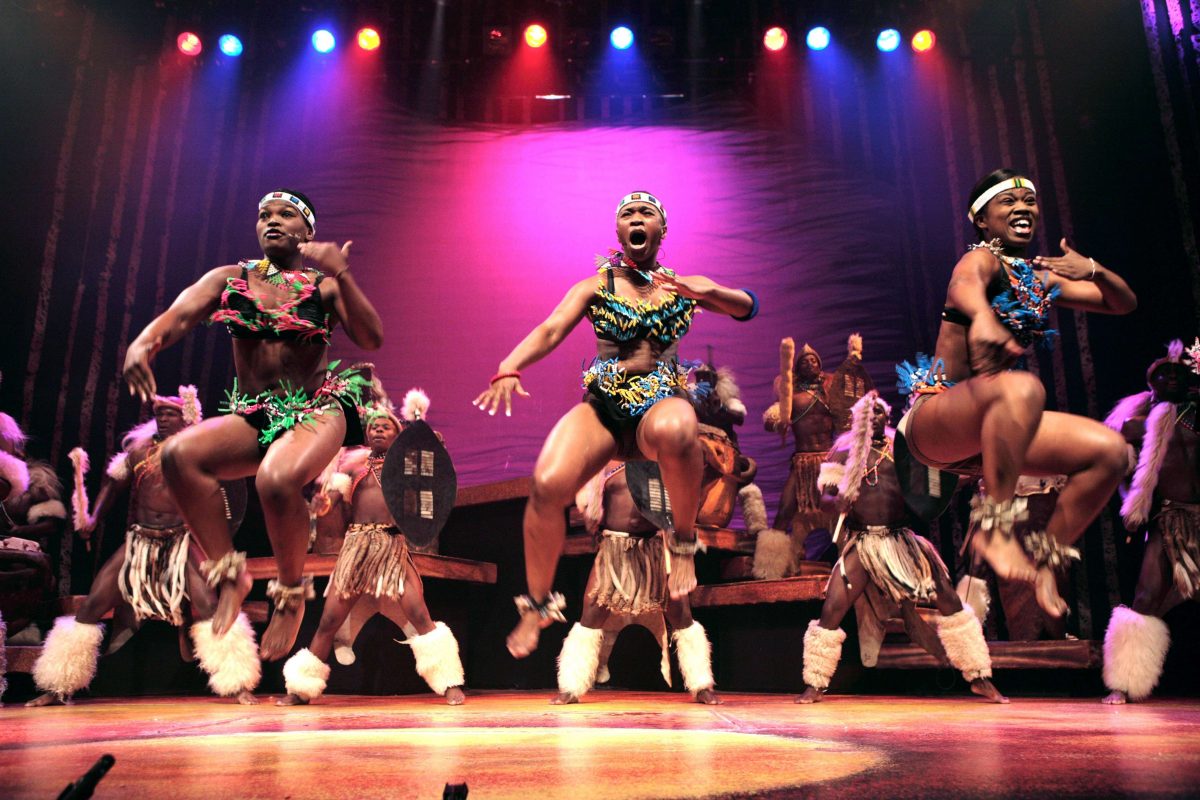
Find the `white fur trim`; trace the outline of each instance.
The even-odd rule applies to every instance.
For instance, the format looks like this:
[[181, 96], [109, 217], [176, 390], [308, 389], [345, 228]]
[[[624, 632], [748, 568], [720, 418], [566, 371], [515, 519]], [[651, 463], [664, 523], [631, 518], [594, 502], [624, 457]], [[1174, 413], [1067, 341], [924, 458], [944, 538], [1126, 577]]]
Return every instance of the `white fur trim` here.
[[847, 353], [848, 357], [861, 359], [863, 354], [863, 339], [860, 333], [857, 332], [849, 335], [847, 343]]
[[60, 500], [54, 499], [35, 504], [28, 509], [27, 516], [27, 523], [33, 524], [44, 519], [51, 518], [65, 520], [68, 518], [68, 513], [66, 508]]
[[0, 412], [0, 440], [4, 441], [14, 452], [23, 452], [23, 446], [27, 439], [16, 420], [10, 415]]
[[443, 696], [448, 688], [464, 685], [465, 679], [457, 641], [452, 632], [444, 623], [439, 621], [435, 623], [435, 629], [426, 634], [416, 636], [402, 642], [412, 647], [418, 673], [436, 694]]
[[121, 446], [124, 451], [131, 452], [149, 447], [153, 442], [158, 432], [157, 420], [152, 418], [130, 429], [122, 438]]
[[600, 652], [604, 637], [604, 630], [584, 627], [579, 623], [575, 623], [565, 639], [558, 658], [557, 678], [559, 691], [571, 695], [577, 699], [582, 697], [593, 687], [599, 666]]
[[1104, 421], [1105, 425], [1120, 433], [1125, 423], [1132, 418], [1145, 415], [1149, 408], [1153, 392], [1145, 391], [1120, 399]]
[[742, 505], [742, 515], [747, 531], [752, 534], [757, 534], [768, 527], [765, 504], [761, 490], [756, 484], [750, 483], [740, 489], [737, 495]]
[[959, 581], [956, 588], [956, 592], [962, 602], [971, 607], [982, 624], [987, 618], [990, 611], [990, 592], [986, 581], [965, 574]]
[[741, 400], [737, 398], [733, 398], [725, 403], [725, 407], [732, 413], [736, 414], [747, 415], [747, 408]]
[[711, 654], [711, 644], [702, 625], [694, 620], [692, 625], [687, 628], [672, 632], [672, 639], [675, 644], [680, 669], [686, 689], [694, 696], [703, 690], [712, 689], [715, 684], [712, 673]]
[[343, 472], [334, 472], [330, 476], [323, 489], [328, 493], [337, 492], [341, 494], [344, 500], [348, 498], [352, 484], [352, 480], [351, 476]]
[[938, 616], [937, 623], [938, 635], [951, 665], [962, 672], [964, 679], [970, 682], [980, 678], [990, 678], [992, 674], [992, 664], [987, 644], [983, 636], [982, 626], [971, 605], [965, 605], [962, 610], [948, 616]]
[[130, 475], [130, 470], [128, 462], [129, 456], [127, 452], [122, 451], [114, 455], [108, 463], [106, 470], [108, 477], [116, 481], [124, 481], [129, 479]]
[[1150, 695], [1159, 680], [1170, 643], [1169, 629], [1164, 622], [1156, 617], [1140, 614], [1125, 606], [1115, 607], [1105, 634], [1104, 647], [1103, 681], [1109, 689], [1122, 692], [1132, 701], [1142, 700]]
[[406, 393], [403, 399], [401, 409], [401, 417], [407, 421], [421, 420], [426, 418], [431, 402], [427, 394], [422, 389], [413, 388]]
[[827, 461], [821, 464], [820, 470], [817, 481], [817, 485], [822, 491], [837, 488], [841, 482], [845, 474], [846, 469], [845, 464], [839, 462]]
[[25, 462], [19, 458], [0, 450], [0, 477], [11, 486], [3, 500], [7, 501], [15, 498], [25, 493], [29, 486], [29, 475], [28, 468]]
[[90, 460], [86, 451], [76, 446], [69, 452], [68, 456], [73, 465], [73, 488], [71, 497], [72, 507], [72, 517], [74, 528], [79, 531], [89, 523], [89, 501], [86, 489], [85, 479], [90, 466]]
[[846, 634], [841, 628], [831, 630], [821, 627], [818, 620], [811, 620], [804, 636], [803, 671], [803, 680], [805, 685], [819, 690], [827, 689], [839, 663]]
[[770, 430], [775, 432], [779, 432], [783, 426], [780, 405], [777, 401], [767, 408], [762, 417], [765, 426]]
[[767, 528], [758, 532], [756, 539], [754, 558], [752, 570], [754, 577], [761, 579], [779, 579], [786, 575], [791, 565], [792, 553], [791, 537], [785, 532], [771, 528]]
[[324, 693], [331, 670], [330, 666], [316, 657], [309, 649], [303, 648], [290, 657], [285, 663], [282, 671], [285, 681], [285, 688], [288, 693], [293, 694], [307, 702], [318, 698]]
[[201, 667], [209, 676], [208, 683], [213, 692], [222, 697], [233, 697], [244, 691], [251, 691], [258, 686], [261, 676], [261, 664], [253, 630], [245, 613], [240, 613], [231, 628], [222, 636], [213, 635], [211, 619], [194, 623], [190, 629], [195, 646], [195, 651]]
[[56, 618], [55, 624], [43, 643], [42, 651], [35, 663], [32, 672], [34, 682], [41, 691], [54, 693], [62, 697], [68, 697], [88, 686], [95, 676], [97, 662], [104, 631], [103, 624], [78, 623], [73, 615]]
[[185, 424], [192, 425], [202, 420], [203, 416], [202, 407], [198, 397], [198, 393], [195, 385], [183, 385], [179, 387], [179, 395], [183, 401], [183, 405], [182, 414]]
[[1133, 530], [1145, 523], [1149, 516], [1154, 494], [1165, 457], [1174, 434], [1176, 409], [1174, 403], [1165, 402], [1154, 405], [1145, 420], [1145, 430], [1136, 468], [1129, 491], [1122, 504], [1121, 514], [1127, 528]]
[[890, 406], [880, 398], [876, 390], [870, 390], [851, 407], [851, 425], [844, 472], [838, 485], [839, 496], [847, 503], [852, 504], [857, 498], [861, 489], [861, 483], [866, 474], [872, 448], [875, 408], [880, 405], [889, 417], [891, 412]]

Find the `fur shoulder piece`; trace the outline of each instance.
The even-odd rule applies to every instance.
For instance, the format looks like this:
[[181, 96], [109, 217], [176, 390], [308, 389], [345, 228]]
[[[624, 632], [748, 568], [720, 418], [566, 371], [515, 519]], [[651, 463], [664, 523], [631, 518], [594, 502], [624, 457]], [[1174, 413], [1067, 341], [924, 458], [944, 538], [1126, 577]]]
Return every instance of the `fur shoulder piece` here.
[[121, 443], [122, 448], [127, 454], [150, 446], [158, 432], [157, 421], [152, 418], [129, 430], [122, 438]]
[[129, 454], [123, 451], [114, 455], [108, 463], [106, 470], [106, 474], [112, 479], [116, 481], [124, 481], [129, 479], [130, 475], [130, 468], [128, 462]]
[[1105, 420], [1103, 424], [1120, 433], [1124, 425], [1129, 419], [1145, 415], [1149, 409], [1152, 396], [1151, 391], [1145, 391], [1125, 397], [1119, 400]]
[[9, 490], [3, 500], [7, 501], [15, 498], [23, 494], [28, 490], [30, 479], [28, 467], [23, 460], [0, 450], [0, 478], [9, 484]]
[[349, 494], [352, 484], [351, 476], [343, 472], [333, 472], [323, 484], [323, 491], [328, 493], [337, 492], [344, 497]]
[[821, 464], [820, 470], [817, 481], [818, 488], [824, 491], [837, 488], [841, 482], [845, 474], [845, 464], [833, 461], [826, 461]]

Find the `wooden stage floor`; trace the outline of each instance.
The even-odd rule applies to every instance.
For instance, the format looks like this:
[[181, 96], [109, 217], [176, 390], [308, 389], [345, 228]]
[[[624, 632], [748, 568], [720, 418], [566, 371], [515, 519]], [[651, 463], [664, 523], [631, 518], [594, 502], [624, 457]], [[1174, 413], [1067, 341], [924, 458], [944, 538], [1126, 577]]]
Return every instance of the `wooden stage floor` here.
[[162, 797], [180, 798], [307, 797], [440, 798], [444, 782], [467, 781], [471, 799], [562, 798], [854, 797], [1050, 797], [1197, 796], [1200, 792], [1200, 701], [1156, 699], [1146, 704], [1107, 708], [1095, 700], [1019, 699], [1004, 707], [968, 698], [832, 696], [817, 706], [801, 707], [784, 695], [728, 694], [722, 707], [690, 704], [685, 695], [600, 690], [575, 707], [550, 707], [546, 692], [472, 692], [465, 707], [450, 708], [431, 695], [396, 697], [328, 696], [308, 708], [240, 707], [213, 698], [85, 699], [73, 706], [37, 709], [9, 706], [0, 711], [0, 797], [51, 798], [107, 751], [117, 762], [96, 793], [97, 798]]

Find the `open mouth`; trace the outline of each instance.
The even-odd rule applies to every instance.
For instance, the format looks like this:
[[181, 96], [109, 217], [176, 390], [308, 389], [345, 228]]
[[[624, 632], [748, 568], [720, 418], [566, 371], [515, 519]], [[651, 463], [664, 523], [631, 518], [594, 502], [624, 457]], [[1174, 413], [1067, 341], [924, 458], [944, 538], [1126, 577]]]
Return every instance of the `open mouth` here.
[[1031, 235], [1033, 228], [1033, 222], [1031, 218], [1026, 217], [1022, 217], [1014, 220], [1010, 225], [1013, 231], [1020, 235]]
[[273, 229], [267, 231], [264, 235], [264, 239], [273, 241], [276, 240], [280, 240], [286, 238], [286, 235], [280, 230]]
[[649, 238], [644, 230], [635, 230], [630, 233], [629, 239], [631, 246], [639, 248], [645, 246]]

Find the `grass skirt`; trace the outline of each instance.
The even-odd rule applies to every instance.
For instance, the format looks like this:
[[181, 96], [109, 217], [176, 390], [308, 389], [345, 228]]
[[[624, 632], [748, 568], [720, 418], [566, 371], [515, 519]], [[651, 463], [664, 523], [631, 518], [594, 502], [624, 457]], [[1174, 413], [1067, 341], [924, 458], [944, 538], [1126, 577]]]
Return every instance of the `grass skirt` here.
[[138, 620], [154, 619], [181, 625], [183, 621], [182, 608], [184, 601], [188, 599], [186, 588], [186, 569], [188, 557], [189, 533], [184, 525], [160, 529], [135, 524], [128, 528], [125, 545], [125, 558], [118, 576], [118, 586], [123, 599], [131, 606]]
[[665, 552], [662, 535], [643, 537], [604, 529], [600, 538], [598, 551], [593, 568], [595, 579], [589, 598], [599, 606], [618, 614], [636, 615], [664, 610], [669, 596]]
[[349, 527], [325, 595], [346, 599], [366, 595], [382, 598], [398, 599], [404, 594], [406, 573], [411, 568], [415, 571], [406, 538], [396, 527], [380, 523], [353, 523]]

